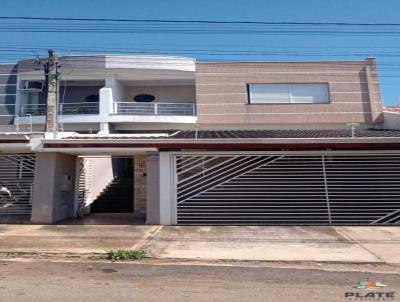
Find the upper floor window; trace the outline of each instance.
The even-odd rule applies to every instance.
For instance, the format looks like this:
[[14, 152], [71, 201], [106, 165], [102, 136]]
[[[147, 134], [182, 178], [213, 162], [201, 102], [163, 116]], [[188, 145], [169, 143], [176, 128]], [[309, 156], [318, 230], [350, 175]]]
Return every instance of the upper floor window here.
[[155, 96], [148, 94], [139, 94], [135, 96], [134, 96], [133, 100], [136, 102], [153, 102], [155, 100]]
[[298, 84], [289, 83], [291, 84], [248, 84], [248, 96], [250, 104], [323, 104], [329, 103], [329, 91], [327, 83]]

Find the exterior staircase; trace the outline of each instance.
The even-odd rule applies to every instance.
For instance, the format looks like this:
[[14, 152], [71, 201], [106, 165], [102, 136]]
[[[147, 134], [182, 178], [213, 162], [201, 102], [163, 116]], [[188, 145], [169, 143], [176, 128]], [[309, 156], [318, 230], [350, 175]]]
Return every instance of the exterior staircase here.
[[110, 184], [106, 186], [102, 192], [97, 198], [91, 205], [91, 213], [133, 213], [133, 178], [119, 177], [113, 179]]

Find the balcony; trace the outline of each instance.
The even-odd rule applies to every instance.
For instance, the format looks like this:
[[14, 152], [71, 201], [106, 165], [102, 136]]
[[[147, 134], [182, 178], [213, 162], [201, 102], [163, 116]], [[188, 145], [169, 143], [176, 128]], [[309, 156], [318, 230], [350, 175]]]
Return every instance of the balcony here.
[[[140, 123], [149, 124], [154, 123], [179, 124], [192, 124], [196, 122], [196, 107], [194, 102], [188, 103], [169, 103], [159, 102], [149, 103], [127, 102], [113, 102], [111, 98], [102, 98], [100, 102], [88, 102], [64, 103], [59, 105], [59, 122], [64, 125], [69, 124], [109, 124], [107, 123], [120, 124]], [[14, 122], [14, 124], [25, 125], [32, 128], [32, 125], [44, 124], [47, 108], [46, 104], [26, 104], [20, 106], [19, 117]]]
[[[99, 102], [94, 103], [82, 102], [77, 103], [64, 103], [59, 105], [59, 115], [90, 114], [99, 114]], [[21, 107], [20, 116], [41, 116], [46, 114], [47, 106], [46, 104], [31, 104], [27, 105], [22, 105]]]
[[20, 110], [20, 116], [41, 116], [46, 115], [47, 105], [45, 104], [24, 104], [26, 105], [21, 105]]
[[60, 106], [59, 111], [61, 115], [78, 114], [99, 114], [99, 102], [95, 102], [89, 103], [91, 102], [87, 102], [83, 103], [68, 103], [60, 104]]
[[[140, 86], [134, 81], [120, 81], [108, 78], [106, 82], [85, 80], [69, 81], [61, 91], [60, 98], [64, 100], [59, 106], [59, 123], [63, 125], [64, 129], [97, 129], [107, 129], [110, 125], [115, 129], [130, 129], [141, 122], [141, 127], [153, 127], [168, 127], [172, 124], [192, 124], [197, 122], [195, 98], [195, 87], [186, 83], [172, 82], [168, 85], [155, 85], [155, 84]], [[44, 95], [33, 95], [29, 97], [26, 93], [21, 92], [19, 100], [18, 121], [21, 125], [36, 125], [45, 124], [47, 108]], [[134, 97], [141, 94], [150, 94], [155, 96], [155, 102], [137, 102]], [[97, 100], [93, 102], [87, 99], [92, 96], [97, 96]], [[26, 104], [33, 101], [38, 104]]]
[[[120, 115], [132, 115], [177, 116], [196, 116], [195, 103], [144, 103], [122, 102], [116, 102], [114, 105], [114, 110], [113, 114]], [[59, 115], [74, 115], [97, 114], [101, 113], [99, 103], [65, 103], [59, 105]], [[20, 116], [41, 116], [46, 115], [47, 105], [45, 104], [32, 104], [21, 106]]]
[[195, 116], [196, 114], [195, 103], [146, 103], [124, 102], [114, 102], [114, 114], [119, 115], [141, 115], [164, 116]]

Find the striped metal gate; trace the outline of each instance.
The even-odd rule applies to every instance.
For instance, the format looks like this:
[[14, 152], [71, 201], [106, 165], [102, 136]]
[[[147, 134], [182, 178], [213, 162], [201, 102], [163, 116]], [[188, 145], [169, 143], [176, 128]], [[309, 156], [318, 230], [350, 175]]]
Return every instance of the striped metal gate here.
[[32, 210], [31, 199], [33, 188], [35, 165], [35, 154], [0, 154], [0, 217], [6, 215], [30, 215]]
[[177, 224], [269, 225], [280, 224], [309, 225], [364, 225], [368, 224], [385, 225], [400, 225], [400, 154], [353, 154], [311, 155], [289, 155], [175, 155]]

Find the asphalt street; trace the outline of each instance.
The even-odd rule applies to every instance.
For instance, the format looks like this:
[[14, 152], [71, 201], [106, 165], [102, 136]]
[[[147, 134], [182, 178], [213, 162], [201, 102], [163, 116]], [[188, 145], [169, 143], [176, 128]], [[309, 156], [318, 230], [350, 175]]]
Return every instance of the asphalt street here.
[[[117, 301], [177, 302], [182, 301], [264, 301], [284, 302], [289, 301], [358, 301], [355, 299], [351, 300], [344, 295], [353, 293], [355, 298], [357, 292], [359, 297], [374, 293], [380, 292], [381, 298], [389, 293], [388, 297], [385, 301], [400, 301], [400, 275], [395, 273], [377, 273], [346, 271], [329, 271], [317, 269], [266, 267], [212, 265], [114, 263], [100, 262], [57, 262], [30, 260], [11, 261], [0, 261], [0, 301], [12, 302], [17, 301], [84, 301], [88, 302]], [[386, 287], [368, 291], [354, 288], [358, 282], [365, 279], [382, 282]]]

